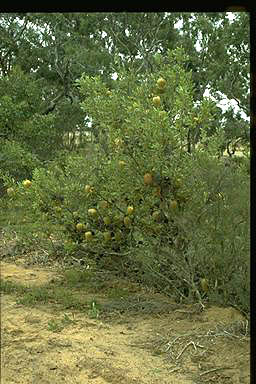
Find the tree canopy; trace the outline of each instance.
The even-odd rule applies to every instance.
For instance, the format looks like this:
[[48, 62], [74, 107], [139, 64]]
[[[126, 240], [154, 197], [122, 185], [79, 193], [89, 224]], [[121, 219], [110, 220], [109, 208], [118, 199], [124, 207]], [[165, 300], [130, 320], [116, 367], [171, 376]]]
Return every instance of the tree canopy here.
[[[1, 43], [0, 70], [0, 140], [4, 148], [9, 141], [17, 143], [17, 152], [21, 149], [43, 162], [55, 157], [58, 150], [73, 149], [74, 141], [65, 139], [65, 134], [74, 139], [77, 131], [82, 137], [90, 130], [97, 136], [97, 128], [88, 124], [86, 108], [81, 109], [81, 97], [76, 81], [83, 75], [100, 75], [110, 89], [116, 86], [113, 75], [120, 76], [123, 69], [135, 75], [139, 81], [158, 69], [161, 61], [166, 59], [169, 51], [181, 46], [189, 58], [186, 69], [191, 72], [194, 88], [194, 102], [200, 104], [208, 93], [216, 100], [215, 104], [227, 98], [237, 104], [237, 108], [230, 106], [225, 112], [217, 107], [215, 117], [207, 134], [213, 134], [217, 128], [223, 130], [227, 143], [239, 140], [245, 142], [249, 142], [248, 123], [244, 118], [249, 116], [249, 21], [247, 13], [170, 13], [166, 12], [150, 13], [124, 13], [0, 13], [0, 39]], [[2, 164], [6, 164], [6, 153], [2, 153]]]

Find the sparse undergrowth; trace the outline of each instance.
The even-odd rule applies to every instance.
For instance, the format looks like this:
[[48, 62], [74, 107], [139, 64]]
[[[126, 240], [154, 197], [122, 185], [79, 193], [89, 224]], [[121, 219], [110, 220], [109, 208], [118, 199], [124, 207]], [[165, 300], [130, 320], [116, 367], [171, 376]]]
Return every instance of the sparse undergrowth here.
[[[113, 275], [109, 275], [107, 280], [103, 273], [86, 271], [82, 271], [77, 269], [68, 269], [62, 273], [62, 278], [51, 282], [41, 286], [27, 286], [23, 284], [9, 281], [2, 279], [0, 288], [2, 293], [15, 295], [17, 303], [31, 307], [42, 304], [44, 305], [49, 304], [65, 310], [78, 310], [87, 313], [90, 317], [99, 318], [111, 318], [111, 314], [123, 313], [136, 314], [152, 314], [168, 313], [176, 306], [167, 299], [161, 298], [154, 298], [153, 292], [146, 290], [143, 286], [120, 279]], [[83, 297], [86, 296], [86, 301]]]

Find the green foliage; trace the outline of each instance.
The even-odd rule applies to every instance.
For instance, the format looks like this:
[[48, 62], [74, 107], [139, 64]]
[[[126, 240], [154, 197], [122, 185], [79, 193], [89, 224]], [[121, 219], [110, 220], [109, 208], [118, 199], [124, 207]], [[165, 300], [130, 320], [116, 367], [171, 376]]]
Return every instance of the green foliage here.
[[21, 146], [28, 152], [30, 156], [38, 157], [41, 161], [50, 158], [52, 153], [56, 153], [56, 143], [61, 140], [63, 133], [57, 131], [54, 125], [54, 116], [42, 113], [42, 81], [36, 81], [35, 77], [26, 74], [18, 67], [14, 67], [10, 75], [0, 80], [2, 91], [0, 95], [0, 123], [3, 128], [1, 131], [1, 141], [13, 141], [17, 142], [17, 147]]
[[[194, 124], [181, 117], [180, 122], [191, 125], [188, 133], [184, 126], [180, 128], [184, 135], [189, 133], [192, 144], [198, 142], [200, 135], [213, 136], [221, 126], [223, 136], [221, 146], [223, 152], [231, 141], [235, 148], [237, 142], [243, 145], [249, 145], [249, 123], [242, 118], [241, 112], [249, 116], [249, 16], [244, 12], [233, 14], [234, 18], [230, 20], [227, 13], [159, 13], [32, 13], [1, 13], [0, 18], [1, 25], [0, 36], [3, 55], [0, 64], [0, 135], [1, 145], [8, 147], [11, 143], [15, 143], [18, 161], [19, 154], [24, 153], [30, 165], [32, 157], [44, 163], [55, 158], [59, 151], [66, 150], [70, 151], [87, 145], [87, 132], [93, 132], [95, 139], [101, 142], [107, 152], [104, 130], [108, 131], [108, 123], [112, 124], [113, 117], [111, 112], [101, 114], [101, 103], [111, 105], [117, 126], [127, 97], [140, 97], [132, 87], [135, 82], [138, 86], [145, 78], [150, 79], [163, 70], [162, 64], [170, 62], [169, 51], [182, 46], [178, 60], [185, 59], [184, 69], [190, 72], [189, 84], [183, 85], [183, 77], [173, 71], [166, 91], [152, 87], [153, 93], [161, 96], [163, 109], [168, 113], [171, 108], [173, 114], [182, 106], [184, 116], [194, 108], [195, 101], [200, 104], [200, 111], [196, 111]], [[80, 107], [80, 103], [85, 95], [79, 92], [76, 80], [82, 75], [96, 78], [100, 75], [105, 83], [98, 86], [108, 89], [116, 88], [117, 83], [112, 78], [113, 73], [117, 73], [120, 79], [124, 76], [127, 80], [117, 84], [126, 90], [122, 103], [116, 103], [120, 93], [117, 89], [107, 101], [101, 99], [86, 101], [97, 104], [97, 112], [92, 113], [92, 106], [83, 103], [83, 111]], [[207, 88], [218, 101], [223, 100], [224, 95], [236, 102], [240, 112], [236, 112], [230, 107], [225, 113], [213, 105], [208, 107], [209, 102], [203, 95]], [[12, 169], [13, 155], [9, 159], [4, 152], [4, 173], [16, 179], [14, 173], [18, 173], [20, 181], [26, 172], [16, 163]], [[176, 94], [176, 82], [180, 92], [186, 100], [174, 100], [171, 90]], [[88, 124], [88, 115], [94, 118], [94, 124], [91, 128]], [[179, 30], [176, 22], [183, 22]], [[36, 160], [33, 168], [40, 166]], [[211, 109], [211, 118], [206, 115]], [[88, 92], [96, 92], [95, 87]], [[178, 64], [173, 62], [173, 69]]]
[[[49, 163], [47, 169], [39, 168], [34, 170], [31, 187], [18, 183], [16, 197], [33, 222], [39, 225], [42, 236], [53, 245], [54, 254], [66, 259], [80, 259], [90, 266], [98, 266], [135, 276], [135, 269], [139, 270], [137, 278], [180, 300], [196, 300], [201, 302], [208, 296], [212, 301], [221, 299], [223, 303], [233, 303], [248, 312], [249, 284], [248, 207], [249, 183], [245, 165], [247, 160], [243, 159], [240, 165], [233, 163], [227, 164], [219, 158], [223, 137], [221, 128], [212, 135], [206, 133], [216, 113], [215, 104], [206, 98], [200, 103], [194, 104], [194, 90], [191, 73], [186, 71], [187, 56], [180, 48], [168, 53], [168, 60], [159, 61], [159, 70], [147, 76], [136, 76], [132, 73], [120, 70], [118, 79], [113, 84], [111, 91], [99, 76], [91, 77], [84, 75], [78, 83], [84, 99], [82, 107], [99, 133], [90, 153], [80, 152]], [[208, 289], [204, 289], [200, 283], [204, 279], [208, 281]], [[242, 287], [239, 281], [245, 281]], [[29, 235], [33, 238], [33, 230]]]
[[71, 319], [65, 312], [64, 315], [60, 320], [57, 320], [53, 319], [48, 321], [48, 329], [53, 332], [60, 332], [69, 325], [75, 323], [75, 320]]
[[[41, 163], [35, 154], [28, 151], [26, 147], [18, 142], [9, 140], [0, 139], [0, 145], [1, 149], [0, 158], [1, 165], [0, 172], [0, 197], [4, 195], [9, 188], [15, 188], [18, 180], [29, 178], [32, 176], [32, 172], [34, 168], [41, 165]], [[15, 194], [14, 192], [10, 197], [13, 199]]]
[[0, 140], [1, 152], [1, 175], [5, 174], [8, 175], [14, 179], [18, 180], [32, 177], [32, 170], [36, 167], [41, 165], [36, 155], [35, 155], [30, 152], [23, 146], [19, 143], [14, 141], [4, 140]]
[[[17, 249], [22, 250], [41, 247], [48, 256], [70, 260], [81, 260], [88, 265], [114, 269], [155, 286], [170, 295], [174, 294], [177, 299], [202, 300], [207, 297], [225, 303], [231, 302], [248, 311], [249, 273], [248, 218], [249, 126], [242, 113], [249, 115], [249, 24], [247, 13], [236, 13], [231, 21], [226, 13], [163, 13], [112, 13], [0, 14], [1, 27], [0, 34], [3, 54], [0, 65], [0, 96], [1, 194], [7, 191], [5, 198], [1, 199], [1, 210], [10, 213], [0, 224], [18, 234]], [[237, 103], [240, 112], [235, 112], [232, 106], [224, 113], [213, 100], [204, 96], [207, 88], [218, 102], [225, 96]], [[206, 293], [200, 284], [201, 279], [207, 279], [209, 288]], [[21, 183], [25, 178], [33, 181], [29, 188]], [[153, 181], [145, 185], [144, 174], [149, 174]], [[89, 131], [93, 140], [89, 147], [86, 135]], [[175, 26], [178, 21], [183, 22], [180, 31]], [[161, 78], [167, 82], [160, 85], [156, 81]], [[118, 77], [116, 81], [111, 78], [114, 72]]]
[[100, 314], [100, 310], [99, 306], [95, 300], [92, 300], [90, 304], [90, 308], [88, 312], [89, 317], [94, 319], [98, 318]]
[[[249, 309], [249, 256], [250, 252], [249, 243], [249, 181], [246, 172], [234, 164], [228, 166], [210, 157], [207, 153], [199, 152], [187, 166], [185, 180], [190, 189], [191, 196], [187, 203], [181, 219], [181, 223], [184, 239], [189, 239], [187, 250], [183, 255], [187, 264], [181, 268], [180, 278], [184, 278], [193, 289], [191, 278], [195, 281], [201, 278], [206, 278], [209, 283], [209, 299], [216, 300], [219, 295], [222, 303], [231, 304], [238, 304], [247, 313]], [[244, 281], [242, 285], [236, 283], [240, 280]]]
[[[81, 133], [84, 125], [83, 117], [79, 105], [78, 93], [73, 85], [76, 78], [85, 70], [84, 66], [79, 67], [84, 59], [84, 55], [88, 56], [89, 43], [81, 52], [81, 40], [85, 43], [86, 29], [77, 33], [72, 20], [77, 21], [77, 26], [82, 16], [59, 14], [1, 14], [0, 18], [2, 27], [0, 32], [3, 54], [0, 67], [0, 123], [1, 129], [0, 138], [3, 144], [7, 141], [16, 142], [18, 147], [23, 148], [31, 156], [35, 156], [44, 161], [54, 158], [58, 150], [73, 148], [68, 141], [64, 141], [64, 135], [75, 132], [79, 126]], [[75, 60], [74, 50], [81, 56], [79, 63], [75, 62], [70, 72], [71, 58]], [[71, 38], [69, 33], [71, 24], [73, 24], [74, 30]], [[10, 167], [8, 171], [11, 176], [14, 171]], [[14, 169], [20, 169], [14, 163]], [[91, 40], [88, 36], [87, 43]], [[92, 56], [92, 45], [90, 43]], [[21, 172], [20, 181], [23, 176]]]

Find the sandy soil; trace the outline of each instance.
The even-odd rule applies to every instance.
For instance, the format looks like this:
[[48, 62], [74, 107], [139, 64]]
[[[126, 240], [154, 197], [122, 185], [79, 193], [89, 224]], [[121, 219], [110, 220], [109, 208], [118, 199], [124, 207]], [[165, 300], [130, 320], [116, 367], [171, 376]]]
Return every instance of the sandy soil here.
[[[165, 314], [157, 315], [138, 315], [120, 314], [111, 319], [94, 319], [82, 312], [61, 312], [47, 304], [31, 308], [17, 303], [16, 296], [2, 294], [1, 305], [1, 384], [57, 384], [61, 383], [78, 384], [92, 383], [97, 384], [115, 383], [122, 384], [192, 384], [208, 383], [231, 384], [248, 384], [250, 380], [250, 371], [249, 366], [250, 356], [248, 335], [241, 332], [246, 323], [241, 314], [232, 308], [207, 308], [203, 312], [193, 311], [188, 307], [183, 306]], [[44, 284], [56, 277], [55, 271], [38, 268], [26, 268], [22, 263], [12, 264], [1, 262], [1, 278], [33, 285]], [[73, 320], [66, 322], [64, 327], [57, 332], [48, 324], [56, 324], [64, 318]]]

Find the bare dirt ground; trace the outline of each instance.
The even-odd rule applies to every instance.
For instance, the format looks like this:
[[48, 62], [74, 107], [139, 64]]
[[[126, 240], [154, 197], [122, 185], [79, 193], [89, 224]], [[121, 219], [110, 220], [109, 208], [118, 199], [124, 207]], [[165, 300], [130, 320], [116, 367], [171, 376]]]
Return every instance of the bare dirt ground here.
[[[182, 305], [164, 314], [118, 314], [110, 319], [92, 318], [86, 313], [75, 311], [62, 312], [48, 304], [31, 307], [18, 304], [15, 296], [3, 294], [1, 300], [1, 384], [57, 384], [61, 383], [78, 384], [92, 383], [97, 384], [115, 383], [122, 384], [193, 384], [208, 383], [231, 384], [247, 384], [251, 381], [249, 365], [250, 357], [249, 345], [250, 341], [246, 329], [246, 320], [233, 308], [208, 307], [203, 311], [194, 311], [192, 307]], [[57, 275], [55, 271], [34, 267], [26, 268], [22, 262], [13, 264], [1, 262], [1, 279], [32, 285], [44, 285]], [[64, 327], [58, 330], [48, 326], [59, 323], [64, 317], [73, 321], [67, 321]]]

